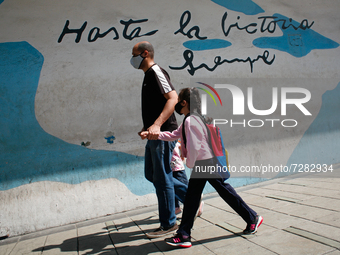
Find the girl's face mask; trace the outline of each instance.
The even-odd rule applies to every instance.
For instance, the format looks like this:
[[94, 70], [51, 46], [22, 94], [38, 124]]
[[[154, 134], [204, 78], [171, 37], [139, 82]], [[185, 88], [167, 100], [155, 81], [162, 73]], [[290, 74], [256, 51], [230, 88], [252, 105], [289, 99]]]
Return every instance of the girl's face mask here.
[[176, 113], [179, 113], [177, 114], [181, 115], [184, 113], [181, 113], [181, 111], [184, 106], [183, 106], [180, 104], [184, 101], [183, 100], [179, 102], [175, 105], [175, 109]]
[[133, 67], [137, 69], [139, 69], [144, 59], [144, 57], [140, 56], [143, 54], [141, 53], [140, 55], [136, 56], [132, 56], [130, 62]]

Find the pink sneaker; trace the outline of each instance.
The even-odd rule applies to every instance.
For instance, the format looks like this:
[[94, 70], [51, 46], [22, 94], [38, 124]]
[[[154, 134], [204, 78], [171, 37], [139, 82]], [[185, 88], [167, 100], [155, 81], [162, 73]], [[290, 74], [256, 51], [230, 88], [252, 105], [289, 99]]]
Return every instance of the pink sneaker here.
[[243, 232], [243, 234], [253, 234], [257, 232], [258, 227], [262, 224], [263, 220], [263, 217], [258, 215], [257, 215], [253, 223], [252, 224], [248, 224], [246, 228]]
[[186, 248], [190, 248], [192, 246], [191, 242], [191, 238], [190, 237], [184, 238], [182, 234], [176, 234], [174, 237], [170, 238], [166, 238], [164, 241], [168, 244], [172, 246], [174, 246]]

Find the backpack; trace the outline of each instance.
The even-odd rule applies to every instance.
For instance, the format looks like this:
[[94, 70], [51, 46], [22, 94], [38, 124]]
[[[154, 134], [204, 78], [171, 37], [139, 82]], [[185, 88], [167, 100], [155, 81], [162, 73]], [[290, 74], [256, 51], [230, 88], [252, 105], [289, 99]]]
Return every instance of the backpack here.
[[200, 115], [195, 113], [191, 113], [186, 116], [183, 121], [182, 128], [182, 135], [185, 148], [186, 146], [186, 142], [185, 127], [184, 125], [186, 118], [192, 115], [198, 116], [206, 126], [208, 135], [208, 141], [210, 148], [212, 151], [215, 159], [217, 171], [216, 172], [222, 179], [226, 180], [231, 177], [230, 176], [228, 157], [228, 152], [225, 148], [222, 136], [221, 131], [216, 125], [214, 128], [213, 124], [207, 124], [204, 118]]

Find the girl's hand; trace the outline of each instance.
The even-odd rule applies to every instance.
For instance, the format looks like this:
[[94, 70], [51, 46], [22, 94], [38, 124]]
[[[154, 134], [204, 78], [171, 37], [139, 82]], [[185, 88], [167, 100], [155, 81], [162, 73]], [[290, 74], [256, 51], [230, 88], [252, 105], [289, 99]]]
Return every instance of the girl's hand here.
[[146, 139], [149, 134], [149, 132], [147, 131], [142, 131], [142, 133], [141, 131], [139, 135], [141, 136], [142, 140]]

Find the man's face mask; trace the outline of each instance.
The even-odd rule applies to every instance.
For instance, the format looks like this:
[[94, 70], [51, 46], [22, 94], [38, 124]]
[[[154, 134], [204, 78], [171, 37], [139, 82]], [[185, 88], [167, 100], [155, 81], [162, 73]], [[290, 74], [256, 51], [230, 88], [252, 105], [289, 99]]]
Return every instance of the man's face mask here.
[[181, 111], [184, 106], [183, 106], [180, 104], [184, 101], [182, 101], [178, 102], [175, 106], [175, 110], [177, 114], [178, 112], [178, 114], [181, 115], [184, 113], [181, 113]]
[[139, 69], [144, 59], [144, 57], [140, 56], [143, 54], [141, 53], [140, 55], [136, 56], [132, 56], [130, 62], [133, 67], [137, 69]]

